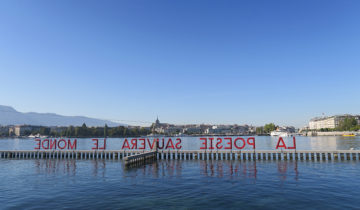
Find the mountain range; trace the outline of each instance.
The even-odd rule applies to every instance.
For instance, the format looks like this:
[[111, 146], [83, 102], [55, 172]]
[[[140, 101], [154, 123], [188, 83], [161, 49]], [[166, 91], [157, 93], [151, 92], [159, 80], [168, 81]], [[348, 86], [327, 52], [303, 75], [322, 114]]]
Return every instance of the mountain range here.
[[109, 127], [122, 126], [127, 126], [124, 124], [118, 123], [107, 120], [103, 120], [81, 116], [64, 116], [52, 113], [39, 113], [31, 112], [25, 113], [19, 112], [12, 107], [0, 105], [0, 125], [29, 125], [52, 126], [71, 126], [69, 125], [77, 126], [81, 126], [84, 122], [88, 126], [104, 126], [106, 123]]

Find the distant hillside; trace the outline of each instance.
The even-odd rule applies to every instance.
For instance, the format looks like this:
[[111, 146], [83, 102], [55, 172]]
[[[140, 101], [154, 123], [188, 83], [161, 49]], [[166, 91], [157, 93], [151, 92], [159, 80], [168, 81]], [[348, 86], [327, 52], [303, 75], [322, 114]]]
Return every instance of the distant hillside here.
[[81, 126], [84, 122], [88, 126], [103, 126], [106, 124], [111, 127], [119, 126], [124, 124], [117, 123], [110, 121], [91, 118], [80, 116], [64, 116], [51, 113], [36, 113], [34, 112], [24, 113], [16, 111], [13, 107], [5, 106], [0, 105], [0, 125], [21, 125], [25, 124], [30, 125], [53, 126], [71, 126], [69, 125], [77, 126]]

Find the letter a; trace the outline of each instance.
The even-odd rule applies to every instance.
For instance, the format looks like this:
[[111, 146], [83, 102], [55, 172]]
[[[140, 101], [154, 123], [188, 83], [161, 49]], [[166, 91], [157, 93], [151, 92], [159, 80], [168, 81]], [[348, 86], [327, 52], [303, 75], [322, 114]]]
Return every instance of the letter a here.
[[286, 145], [283, 139], [281, 138], [283, 137], [279, 137], [279, 138], [276, 148], [277, 149], [281, 147], [284, 147], [282, 148], [287, 149]]

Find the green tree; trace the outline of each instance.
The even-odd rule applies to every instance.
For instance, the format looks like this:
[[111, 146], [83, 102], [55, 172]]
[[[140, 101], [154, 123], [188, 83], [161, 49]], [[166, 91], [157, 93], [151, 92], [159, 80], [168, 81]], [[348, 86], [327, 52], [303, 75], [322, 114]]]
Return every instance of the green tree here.
[[264, 127], [260, 126], [262, 127], [256, 127], [256, 134], [260, 135], [258, 134], [264, 134]]
[[[149, 130], [148, 130], [143, 127], [141, 127], [140, 131], [140, 135], [148, 135], [150, 133]], [[179, 130], [178, 134], [180, 132]]]
[[58, 136], [57, 132], [53, 131], [51, 131], [50, 134], [50, 136], [54, 137], [58, 137]]
[[61, 137], [66, 136], [67, 129], [63, 129], [60, 134], [60, 136], [63, 136]]
[[108, 135], [108, 128], [107, 124], [105, 124], [104, 129], [104, 137], [106, 138]]
[[270, 132], [275, 130], [276, 128], [275, 124], [273, 123], [268, 123], [270, 124], [266, 124], [264, 127], [264, 132], [266, 133], [270, 133]]
[[71, 137], [75, 136], [75, 128], [73, 126], [69, 126], [66, 130], [66, 135], [67, 137]]
[[126, 137], [128, 136], [128, 129], [125, 127], [124, 126], [123, 132], [123, 136]]
[[79, 130], [79, 132], [78, 136], [81, 137], [86, 137], [87, 135], [87, 127], [85, 123], [84, 122]]
[[50, 135], [50, 128], [48, 127], [41, 127], [39, 133], [42, 135]]
[[353, 131], [358, 129], [358, 125], [357, 120], [353, 117], [346, 117], [344, 120], [340, 121], [339, 126], [337, 128], [338, 130], [343, 131]]
[[74, 130], [75, 133], [74, 134], [77, 138], [79, 135], [80, 137], [81, 129], [80, 127], [75, 127], [75, 132]]
[[135, 127], [136, 128], [132, 128], [132, 133], [130, 133], [134, 136], [138, 136], [139, 134], [139, 129]]

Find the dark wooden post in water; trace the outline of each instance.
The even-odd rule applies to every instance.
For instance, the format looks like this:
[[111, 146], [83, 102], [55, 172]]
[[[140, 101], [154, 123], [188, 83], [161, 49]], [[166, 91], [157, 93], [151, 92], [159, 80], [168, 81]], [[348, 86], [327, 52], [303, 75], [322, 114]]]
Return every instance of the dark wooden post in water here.
[[213, 158], [218, 160], [229, 159], [234, 159], [243, 161], [252, 159], [253, 160], [311, 160], [328, 161], [351, 160], [360, 161], [360, 150], [335, 150], [319, 151], [313, 150], [309, 151], [299, 150], [258, 150], [254, 149], [253, 151], [242, 150], [222, 151], [219, 150], [215, 151], [210, 151], [210, 153], [214, 152], [214, 154], [205, 158], [205, 154], [203, 150], [187, 150], [167, 151], [165, 152], [159, 149], [159, 144], [157, 141], [152, 151], [143, 151], [139, 153], [140, 151], [127, 150], [101, 151], [81, 150], [75, 151], [32, 151], [34, 150], [20, 151], [16, 150], [10, 151], [7, 150], [3, 151], [0, 150], [0, 158], [10, 158], [29, 159], [34, 158], [38, 159], [42, 158], [53, 159], [113, 159], [124, 159], [125, 163], [128, 164], [133, 163], [142, 164], [151, 160], [156, 160], [158, 157], [162, 159], [166, 158], [187, 160], [200, 158], [203, 159]]

